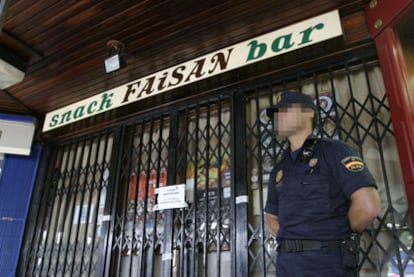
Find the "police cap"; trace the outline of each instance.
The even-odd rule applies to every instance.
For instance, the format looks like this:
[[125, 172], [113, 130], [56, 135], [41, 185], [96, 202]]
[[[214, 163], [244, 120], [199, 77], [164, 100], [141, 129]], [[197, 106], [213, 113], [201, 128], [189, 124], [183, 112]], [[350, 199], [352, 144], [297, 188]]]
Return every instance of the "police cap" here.
[[292, 106], [292, 104], [299, 104], [303, 107], [313, 109], [316, 113], [317, 109], [312, 99], [309, 95], [304, 94], [300, 92], [292, 91], [286, 91], [279, 93], [276, 97], [276, 103], [275, 105], [268, 108], [267, 108], [266, 112], [268, 116], [268, 117], [272, 118], [274, 113], [278, 111], [278, 109], [286, 107]]

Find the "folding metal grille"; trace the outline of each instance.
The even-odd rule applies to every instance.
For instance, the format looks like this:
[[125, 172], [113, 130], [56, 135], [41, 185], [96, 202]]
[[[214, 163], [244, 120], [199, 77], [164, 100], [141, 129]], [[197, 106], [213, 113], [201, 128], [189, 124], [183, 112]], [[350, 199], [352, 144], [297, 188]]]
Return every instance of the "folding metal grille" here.
[[161, 254], [163, 250], [164, 227], [164, 211], [155, 211], [155, 189], [167, 185], [168, 148], [169, 127], [170, 121], [169, 117], [158, 117], [136, 122], [131, 125], [127, 126], [121, 148], [121, 156], [119, 162], [118, 193], [114, 221], [112, 250], [111, 257], [112, 261], [111, 276], [150, 276], [154, 274], [158, 276], [161, 263]]
[[45, 187], [40, 215], [37, 222], [35, 235], [33, 242], [28, 251], [29, 261], [25, 270], [25, 276], [99, 276], [103, 275], [104, 252], [107, 244], [104, 226], [104, 209], [106, 200], [106, 191], [108, 190], [110, 161], [112, 153], [113, 139], [113, 133], [105, 133], [94, 137], [86, 137], [77, 141], [54, 147], [49, 168], [50, 173], [45, 180]]
[[[409, 221], [407, 202], [387, 101], [378, 64], [375, 59], [353, 58], [352, 62], [342, 62], [276, 78], [272, 81], [211, 96], [169, 110], [156, 112], [133, 122], [124, 123], [112, 130], [52, 146], [44, 183], [42, 200], [38, 215], [31, 242], [24, 245], [25, 263], [23, 273], [29, 276], [274, 276], [275, 255], [273, 241], [269, 237], [263, 211], [269, 174], [275, 162], [284, 151], [285, 142], [274, 137], [271, 123], [263, 110], [276, 101], [276, 93], [286, 88], [300, 90], [313, 96], [319, 107], [318, 127], [314, 133], [319, 136], [345, 140], [360, 152], [377, 181], [382, 202], [382, 213], [370, 228], [364, 232], [361, 239], [362, 249], [360, 266], [361, 276], [385, 276], [390, 272], [396, 272], [403, 276], [413, 262], [412, 227]], [[155, 210], [157, 187], [185, 183], [187, 207], [170, 210]]]
[[[217, 276], [217, 271], [227, 273], [231, 266], [222, 267], [223, 259], [229, 264], [230, 250], [230, 236], [231, 210], [230, 206], [231, 188], [230, 161], [230, 114], [229, 101], [224, 102], [219, 99], [214, 99], [194, 106], [181, 109], [173, 116], [169, 114], [160, 117], [156, 116], [127, 126], [124, 137], [119, 166], [119, 190], [113, 234], [111, 275], [121, 276], [163, 276], [164, 260], [172, 259], [170, 272], [174, 276]], [[186, 200], [188, 208], [175, 209], [171, 226], [166, 226], [168, 214], [162, 210], [157, 212], [153, 209], [157, 198], [153, 190], [168, 184], [166, 179], [174, 181], [170, 184], [186, 184]], [[167, 235], [172, 236], [171, 256], [165, 254], [166, 240]], [[176, 161], [171, 172], [169, 162]], [[168, 174], [174, 174], [172, 178], [166, 178]], [[172, 141], [178, 142], [171, 146]]]
[[177, 167], [178, 181], [187, 184], [187, 197], [188, 209], [174, 212], [174, 244], [175, 276], [231, 276], [231, 266], [230, 261], [231, 245], [232, 209], [231, 201], [232, 191], [231, 166], [230, 101], [221, 99], [216, 99], [179, 111], [179, 130]]
[[274, 241], [268, 236], [263, 210], [266, 199], [268, 178], [273, 165], [281, 156], [284, 150], [284, 141], [274, 137], [272, 123], [266, 115], [265, 108], [275, 102], [276, 93], [286, 89], [301, 91], [312, 96], [319, 107], [318, 128], [314, 131], [317, 136], [344, 140], [352, 146], [361, 154], [377, 181], [382, 202], [382, 213], [370, 228], [363, 233], [361, 239], [362, 249], [360, 267], [360, 276], [385, 276], [392, 271], [403, 275], [409, 263], [413, 264], [412, 226], [409, 220], [407, 204], [392, 125], [386, 96], [379, 67], [377, 61], [362, 58], [348, 63], [334, 64], [311, 71], [283, 77], [267, 84], [263, 84], [247, 91], [247, 160], [250, 183], [251, 215], [249, 219], [249, 276], [273, 276], [276, 258], [274, 254]]

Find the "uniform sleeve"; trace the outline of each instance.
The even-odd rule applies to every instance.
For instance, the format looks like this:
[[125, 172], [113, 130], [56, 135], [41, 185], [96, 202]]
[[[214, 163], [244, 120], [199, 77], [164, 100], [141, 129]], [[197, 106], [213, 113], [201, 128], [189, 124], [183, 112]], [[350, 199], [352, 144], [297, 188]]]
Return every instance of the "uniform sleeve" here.
[[276, 168], [274, 168], [271, 173], [269, 179], [267, 195], [267, 201], [265, 207], [265, 212], [270, 214], [277, 215], [278, 215], [278, 193], [276, 189], [276, 182], [275, 178], [276, 172]]
[[373, 177], [369, 171], [365, 163], [359, 155], [348, 145], [342, 142], [338, 142], [334, 144], [334, 148], [331, 153], [335, 153], [334, 157], [334, 161], [329, 165], [333, 168], [334, 176], [337, 181], [341, 187], [346, 196], [349, 198], [353, 192], [362, 187], [371, 186], [376, 187], [376, 183]]

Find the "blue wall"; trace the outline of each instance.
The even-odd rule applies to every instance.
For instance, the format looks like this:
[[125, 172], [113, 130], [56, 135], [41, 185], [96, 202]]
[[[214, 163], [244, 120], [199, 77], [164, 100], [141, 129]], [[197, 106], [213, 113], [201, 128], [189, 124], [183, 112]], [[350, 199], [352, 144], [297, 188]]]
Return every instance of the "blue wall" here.
[[24, 232], [25, 224], [30, 204], [33, 187], [35, 183], [36, 174], [41, 156], [42, 146], [38, 145], [34, 145], [31, 150], [31, 156], [8, 155], [6, 154], [3, 162], [2, 171], [0, 178], [0, 276], [3, 277], [15, 276], [21, 246]]

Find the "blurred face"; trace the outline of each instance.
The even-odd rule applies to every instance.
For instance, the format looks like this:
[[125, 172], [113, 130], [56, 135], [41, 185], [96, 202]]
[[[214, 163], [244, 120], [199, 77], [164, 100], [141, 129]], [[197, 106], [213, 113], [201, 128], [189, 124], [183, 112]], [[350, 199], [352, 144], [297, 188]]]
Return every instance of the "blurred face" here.
[[293, 104], [293, 105], [286, 107], [278, 109], [278, 111], [274, 113], [274, 126], [276, 134], [283, 137], [289, 137], [294, 135], [303, 131], [312, 130], [312, 125], [313, 111], [308, 108], [304, 108], [298, 104]]

